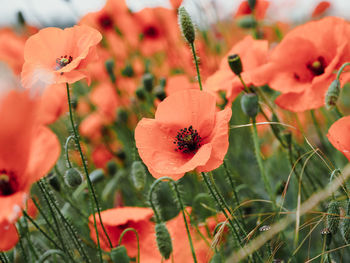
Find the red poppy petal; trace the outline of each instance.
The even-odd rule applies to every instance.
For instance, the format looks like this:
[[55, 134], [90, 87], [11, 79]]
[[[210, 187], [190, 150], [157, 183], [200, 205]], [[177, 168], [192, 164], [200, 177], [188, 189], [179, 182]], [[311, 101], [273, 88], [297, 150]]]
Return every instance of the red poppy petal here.
[[334, 147], [340, 151], [350, 160], [350, 136], [346, 136], [349, 134], [350, 130], [350, 116], [348, 116], [340, 119], [334, 123], [333, 124], [328, 131], [327, 137]]
[[1, 235], [0, 242], [0, 252], [5, 251], [7, 251], [13, 248], [17, 243], [19, 239], [18, 233], [16, 228], [14, 224], [8, 223], [7, 221], [3, 220], [0, 224], [0, 231]]

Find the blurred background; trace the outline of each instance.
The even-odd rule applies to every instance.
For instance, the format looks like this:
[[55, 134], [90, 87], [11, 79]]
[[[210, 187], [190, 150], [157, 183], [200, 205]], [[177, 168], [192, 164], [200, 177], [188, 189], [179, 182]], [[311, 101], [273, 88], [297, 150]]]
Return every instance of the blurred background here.
[[[0, 14], [0, 27], [15, 25], [17, 21], [18, 13], [20, 10], [28, 23], [37, 27], [57, 26], [61, 27], [70, 26], [76, 23], [85, 13], [96, 11], [103, 7], [106, 1], [104, 0], [7, 0], [0, 0], [1, 5]], [[244, 0], [184, 0], [183, 4], [194, 18], [199, 27], [206, 27], [219, 20], [223, 20], [232, 17], [240, 4]], [[271, 0], [266, 17], [266, 21], [279, 21], [293, 23], [301, 23], [308, 19], [315, 8], [321, 1], [317, 0]], [[327, 15], [334, 15], [350, 19], [350, 0], [332, 0], [328, 1], [331, 5], [327, 11]], [[130, 10], [137, 11], [147, 7], [152, 7], [159, 6], [171, 8], [170, 0], [126, 0]]]

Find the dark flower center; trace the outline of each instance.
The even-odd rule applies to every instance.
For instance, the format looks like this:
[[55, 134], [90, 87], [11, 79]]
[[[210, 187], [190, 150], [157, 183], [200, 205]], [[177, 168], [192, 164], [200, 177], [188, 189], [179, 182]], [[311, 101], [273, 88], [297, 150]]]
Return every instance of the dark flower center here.
[[98, 19], [98, 21], [101, 27], [105, 29], [110, 29], [112, 28], [114, 23], [112, 18], [107, 14], [105, 14], [101, 15]]
[[64, 55], [66, 56], [61, 56], [61, 57], [56, 59], [56, 70], [58, 70], [64, 67], [69, 64], [73, 60], [72, 56], [70, 56]]
[[0, 170], [0, 196], [7, 196], [11, 195], [16, 192], [17, 184], [15, 177], [13, 172], [8, 172], [5, 170]]
[[176, 144], [177, 148], [176, 147], [175, 151], [179, 151], [183, 153], [196, 153], [199, 148], [200, 148], [202, 139], [198, 133], [197, 130], [193, 129], [192, 125], [187, 128], [181, 129], [177, 134], [173, 143]]
[[325, 70], [326, 64], [326, 62], [324, 58], [320, 56], [314, 62], [310, 63], [307, 64], [307, 67], [311, 72], [314, 76], [318, 76], [323, 74]]
[[149, 38], [154, 39], [158, 37], [160, 33], [159, 32], [158, 28], [154, 27], [156, 26], [151, 25], [144, 28], [143, 33], [146, 38]]

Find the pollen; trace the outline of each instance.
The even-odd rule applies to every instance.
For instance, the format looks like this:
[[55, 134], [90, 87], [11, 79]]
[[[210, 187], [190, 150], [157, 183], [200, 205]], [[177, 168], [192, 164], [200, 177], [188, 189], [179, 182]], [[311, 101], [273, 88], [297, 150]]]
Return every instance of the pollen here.
[[69, 64], [73, 60], [72, 56], [70, 56], [64, 55], [66, 56], [61, 56], [61, 57], [56, 59], [56, 70], [58, 70], [64, 67]]
[[193, 129], [192, 125], [187, 128], [181, 129], [180, 130], [177, 134], [173, 143], [178, 147], [174, 149], [176, 150], [174, 151], [179, 151], [186, 154], [195, 153], [196, 153], [199, 148], [200, 148], [202, 140], [201, 136], [198, 134], [197, 130]]
[[326, 62], [324, 58], [322, 57], [318, 57], [317, 60], [313, 61], [313, 62], [308, 64], [307, 67], [311, 72], [314, 76], [318, 76], [323, 74], [325, 70], [326, 66]]

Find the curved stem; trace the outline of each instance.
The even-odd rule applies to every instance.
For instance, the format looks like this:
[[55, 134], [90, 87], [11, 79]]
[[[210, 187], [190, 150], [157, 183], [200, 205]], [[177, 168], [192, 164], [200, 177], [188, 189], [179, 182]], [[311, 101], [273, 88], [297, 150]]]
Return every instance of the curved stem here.
[[[84, 155], [83, 155], [81, 147], [79, 138], [79, 134], [75, 126], [74, 120], [73, 119], [73, 115], [71, 103], [69, 86], [66, 82], [66, 87], [68, 100], [69, 112], [71, 124], [73, 130], [74, 138], [76, 144], [78, 148], [83, 165], [90, 195], [94, 198], [91, 201], [91, 205], [95, 210], [95, 205], [98, 214], [100, 223], [106, 237], [108, 241], [110, 248], [114, 248], [111, 241], [103, 224], [100, 212], [99, 204], [96, 196], [94, 188], [90, 179], [85, 159]], [[102, 254], [100, 244], [99, 235], [97, 227], [96, 216], [94, 211], [92, 211], [93, 216], [94, 220], [94, 227], [95, 229], [98, 246], [100, 256], [100, 260], [102, 263]]]
[[54, 249], [53, 249], [46, 251], [36, 262], [36, 263], [40, 263], [45, 262], [45, 260], [49, 257], [53, 255], [58, 255], [64, 260], [66, 260], [66, 256], [65, 255], [62, 251]]
[[136, 236], [137, 240], [137, 252], [138, 250], [137, 257], [137, 263], [140, 263], [140, 252], [139, 237], [138, 232], [133, 228], [128, 228], [124, 230], [121, 234], [119, 240], [118, 246], [122, 245], [121, 244], [121, 242], [125, 234], [130, 231], [134, 232]]
[[69, 152], [68, 145], [70, 141], [71, 140], [75, 138], [73, 137], [75, 136], [71, 135], [66, 139], [65, 148], [66, 160], [67, 160], [69, 168], [73, 168], [72, 167], [69, 157]]
[[195, 63], [196, 67], [198, 81], [200, 88], [200, 90], [203, 90], [202, 86], [200, 73], [199, 68], [198, 62], [195, 49], [194, 47], [194, 43], [192, 43], [190, 44], [191, 48]]
[[340, 75], [341, 75], [343, 71], [346, 66], [350, 65], [350, 62], [345, 62], [347, 63], [344, 63], [338, 71], [336, 76], [336, 80], [337, 78], [339, 81]]
[[[156, 186], [157, 185], [164, 180], [166, 180], [172, 183], [174, 187], [174, 190], [177, 196], [180, 206], [184, 221], [189, 241], [193, 259], [194, 262], [197, 263], [197, 260], [196, 255], [194, 249], [192, 240], [188, 225], [186, 217], [184, 210], [184, 204], [183, 204], [181, 196], [177, 186], [177, 184], [172, 178], [168, 177], [161, 177], [154, 182], [151, 187], [150, 192], [149, 198], [151, 203], [152, 201], [152, 194]], [[153, 209], [155, 208], [152, 202], [151, 204], [151, 205]], [[155, 212], [156, 214], [156, 210], [154, 210]], [[158, 223], [161, 221], [157, 221]], [[156, 217], [157, 219], [157, 214]], [[159, 215], [158, 218], [159, 220]]]

